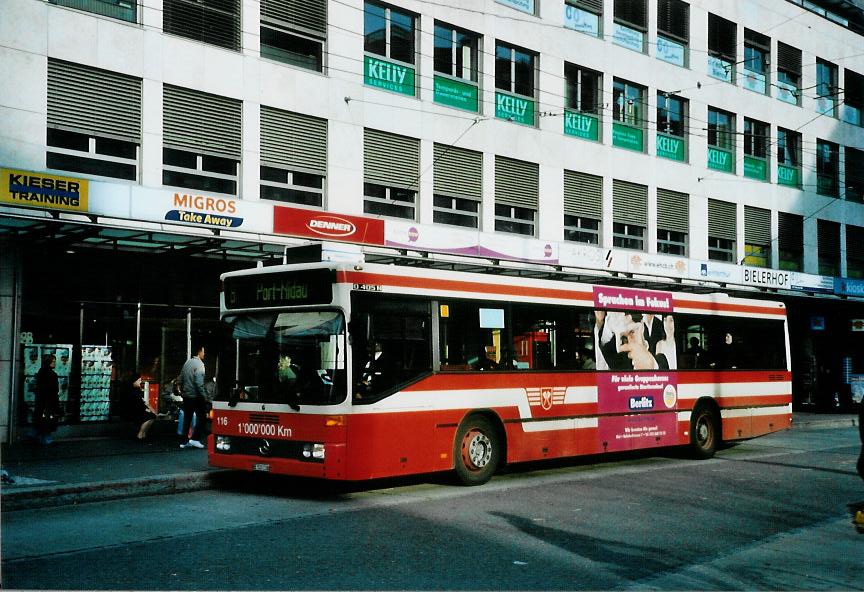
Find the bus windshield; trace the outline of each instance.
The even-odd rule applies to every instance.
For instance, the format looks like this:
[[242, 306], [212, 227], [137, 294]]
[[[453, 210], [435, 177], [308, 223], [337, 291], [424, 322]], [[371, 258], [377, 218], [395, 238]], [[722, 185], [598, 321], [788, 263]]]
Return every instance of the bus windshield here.
[[228, 316], [224, 319], [225, 327], [224, 361], [220, 356], [220, 398], [233, 405], [239, 402], [286, 404], [296, 409], [301, 405], [330, 405], [343, 401], [346, 395], [345, 356], [345, 322], [341, 311], [304, 311], [300, 312], [261, 313]]

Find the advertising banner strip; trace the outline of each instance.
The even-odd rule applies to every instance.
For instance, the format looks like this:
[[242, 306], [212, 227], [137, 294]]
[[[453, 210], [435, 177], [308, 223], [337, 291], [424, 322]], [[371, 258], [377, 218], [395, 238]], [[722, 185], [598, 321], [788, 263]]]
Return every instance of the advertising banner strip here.
[[280, 206], [274, 206], [273, 232], [277, 234], [332, 241], [352, 242], [380, 246], [385, 244], [384, 230], [385, 226], [383, 220], [347, 215]]
[[474, 112], [478, 112], [478, 88], [476, 85], [463, 82], [440, 76], [434, 76], [434, 102], [456, 108]]
[[673, 312], [673, 298], [671, 293], [640, 290], [620, 287], [595, 286], [593, 286], [594, 304], [596, 308], [604, 309], [627, 310], [655, 313], [668, 313]]
[[89, 182], [83, 179], [59, 176], [45, 173], [38, 173], [4, 168], [0, 170], [0, 177], [2, 181], [0, 188], [0, 203], [16, 206], [34, 207], [47, 210], [58, 210], [88, 213], [88, 200]]

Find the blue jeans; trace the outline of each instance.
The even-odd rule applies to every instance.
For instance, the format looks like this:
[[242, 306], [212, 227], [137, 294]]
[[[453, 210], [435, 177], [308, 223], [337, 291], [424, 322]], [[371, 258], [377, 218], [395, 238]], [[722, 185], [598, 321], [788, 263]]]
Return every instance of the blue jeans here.
[[184, 397], [182, 406], [183, 414], [183, 419], [180, 433], [184, 444], [191, 438], [187, 438], [193, 416], [196, 417], [191, 439], [201, 441], [201, 435], [205, 428], [206, 415], [207, 411], [206, 406], [206, 402], [203, 397], [198, 396], [194, 397]]

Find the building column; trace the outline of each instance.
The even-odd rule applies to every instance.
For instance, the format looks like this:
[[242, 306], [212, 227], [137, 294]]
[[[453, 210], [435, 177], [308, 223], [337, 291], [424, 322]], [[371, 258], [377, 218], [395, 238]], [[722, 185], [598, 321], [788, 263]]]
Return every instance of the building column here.
[[0, 442], [10, 443], [15, 436], [17, 408], [17, 380], [15, 369], [17, 364], [20, 321], [20, 278], [21, 274], [20, 251], [10, 241], [0, 241]]

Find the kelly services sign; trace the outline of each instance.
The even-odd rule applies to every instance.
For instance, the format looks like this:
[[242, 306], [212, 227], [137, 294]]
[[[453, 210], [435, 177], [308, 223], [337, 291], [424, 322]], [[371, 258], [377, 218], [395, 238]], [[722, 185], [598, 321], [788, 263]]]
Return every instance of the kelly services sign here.
[[364, 57], [364, 84], [410, 96], [415, 96], [415, 71], [411, 67], [381, 60], [368, 55]]

